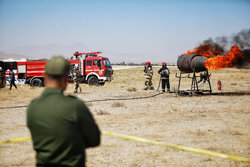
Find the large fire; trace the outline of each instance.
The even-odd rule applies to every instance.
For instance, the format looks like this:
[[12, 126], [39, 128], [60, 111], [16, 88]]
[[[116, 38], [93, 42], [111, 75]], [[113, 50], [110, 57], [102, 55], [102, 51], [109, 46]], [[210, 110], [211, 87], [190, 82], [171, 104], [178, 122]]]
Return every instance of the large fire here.
[[[205, 61], [205, 67], [208, 69], [217, 70], [223, 68], [229, 67], [233, 67], [239, 58], [243, 58], [244, 56], [242, 52], [239, 48], [239, 47], [235, 45], [231, 47], [231, 48], [230, 52], [229, 52], [224, 55], [220, 55], [224, 51], [219, 48], [212, 48], [210, 44], [208, 42], [207, 44], [203, 44], [191, 51], [188, 51], [183, 54], [195, 54], [204, 56], [209, 58]], [[211, 56], [216, 56], [214, 57]]]
[[242, 52], [241, 51], [238, 46], [234, 45], [236, 46], [232, 46], [230, 52], [229, 52], [224, 55], [217, 55], [216, 57], [207, 59], [205, 62], [205, 67], [208, 69], [218, 70], [219, 69], [229, 67], [233, 67], [239, 58], [243, 58], [244, 57]]
[[207, 57], [209, 57], [213, 55], [215, 56], [220, 54], [224, 51], [222, 49], [218, 47], [214, 47], [214, 48], [208, 43], [204, 44], [202, 44], [194, 49], [195, 50], [185, 52], [184, 54], [194, 54], [201, 55]]

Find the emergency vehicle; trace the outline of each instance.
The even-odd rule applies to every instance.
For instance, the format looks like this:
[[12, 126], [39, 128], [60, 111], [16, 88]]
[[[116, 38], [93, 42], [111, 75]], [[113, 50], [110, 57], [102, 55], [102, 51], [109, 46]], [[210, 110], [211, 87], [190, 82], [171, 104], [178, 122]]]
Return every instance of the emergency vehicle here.
[[[113, 73], [111, 64], [108, 58], [107, 57], [97, 56], [102, 52], [95, 52], [83, 53], [75, 52], [73, 56], [69, 59], [68, 60], [70, 64], [69, 82], [73, 82], [73, 71], [75, 70], [79, 70], [81, 78], [81, 83], [86, 83], [90, 85], [103, 85], [108, 81], [110, 82], [112, 79], [112, 75]], [[44, 86], [45, 65], [48, 60], [29, 60], [27, 59], [26, 61], [8, 62], [8, 66], [12, 66], [8, 68], [8, 70], [12, 68], [15, 73], [18, 82], [24, 80], [25, 84], [29, 84], [32, 86]], [[6, 72], [6, 76], [9, 76], [9, 72], [10, 71]]]
[[[10, 69], [12, 69], [15, 75], [15, 83], [18, 84], [24, 84], [26, 80], [25, 79], [25, 73], [24, 68], [25, 64], [27, 61], [27, 59], [5, 59], [7, 60], [3, 60], [3, 64], [5, 72], [6, 78], [6, 83], [9, 83], [10, 81]], [[18, 70], [18, 64], [21, 65], [23, 64], [24, 65], [24, 66], [20, 66], [19, 67], [19, 72], [18, 72], [17, 68]]]

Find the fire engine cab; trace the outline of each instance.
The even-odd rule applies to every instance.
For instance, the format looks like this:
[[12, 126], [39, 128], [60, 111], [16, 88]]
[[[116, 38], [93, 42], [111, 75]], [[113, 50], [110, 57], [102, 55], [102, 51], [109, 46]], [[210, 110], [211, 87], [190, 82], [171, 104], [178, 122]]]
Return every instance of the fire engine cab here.
[[[107, 57], [97, 56], [102, 52], [95, 52], [83, 53], [75, 52], [73, 57], [69, 60], [71, 67], [70, 76], [72, 76], [73, 72], [74, 69], [78, 68], [80, 72], [83, 84], [84, 83], [86, 83], [90, 85], [104, 85], [106, 81], [111, 81], [113, 72], [111, 64], [108, 58]], [[72, 81], [72, 77], [70, 77], [71, 79]]]
[[[104, 85], [108, 81], [110, 82], [112, 79], [112, 75], [113, 73], [111, 63], [107, 57], [97, 56], [102, 52], [95, 52], [83, 53], [75, 52], [72, 57], [68, 60], [70, 64], [69, 82], [73, 82], [73, 70], [79, 70], [82, 83], [86, 83], [90, 85]], [[45, 66], [47, 59], [39, 60], [28, 60], [24, 61], [20, 61], [10, 62], [6, 61], [6, 66], [12, 66], [6, 69], [12, 68], [15, 73], [17, 83], [18, 82], [23, 82], [32, 86], [44, 86], [44, 82]], [[6, 77], [8, 78], [10, 72], [6, 71]]]

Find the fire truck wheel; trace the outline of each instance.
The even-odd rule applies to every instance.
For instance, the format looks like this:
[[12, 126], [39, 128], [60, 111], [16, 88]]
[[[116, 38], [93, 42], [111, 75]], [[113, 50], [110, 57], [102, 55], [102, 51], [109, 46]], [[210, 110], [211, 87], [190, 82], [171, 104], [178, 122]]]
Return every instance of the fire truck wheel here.
[[91, 85], [98, 85], [99, 83], [98, 84], [98, 80], [95, 76], [91, 76], [88, 80], [88, 84]]
[[42, 81], [40, 79], [36, 78], [37, 79], [33, 79], [31, 82], [31, 86], [36, 87], [41, 87], [42, 85]]

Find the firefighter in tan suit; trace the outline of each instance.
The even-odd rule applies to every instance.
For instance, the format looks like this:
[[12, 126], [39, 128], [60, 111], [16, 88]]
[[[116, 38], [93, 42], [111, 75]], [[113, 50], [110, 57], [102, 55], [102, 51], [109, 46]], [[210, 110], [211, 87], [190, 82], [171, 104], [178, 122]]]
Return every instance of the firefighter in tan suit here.
[[152, 66], [150, 62], [147, 62], [147, 63], [144, 70], [146, 82], [145, 80], [145, 86], [144, 90], [151, 89], [149, 90], [153, 90], [155, 88], [151, 85], [153, 85], [152, 81], [153, 73]]

